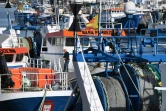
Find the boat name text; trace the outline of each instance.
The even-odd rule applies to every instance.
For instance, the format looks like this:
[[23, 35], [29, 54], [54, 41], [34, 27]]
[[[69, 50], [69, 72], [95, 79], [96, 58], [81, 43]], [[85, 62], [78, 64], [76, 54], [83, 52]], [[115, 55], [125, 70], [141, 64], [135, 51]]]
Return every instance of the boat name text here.
[[15, 53], [17, 52], [13, 49], [0, 49], [0, 53]]
[[[98, 34], [98, 31], [82, 31], [82, 34], [89, 34], [93, 35]], [[108, 31], [104, 30], [106, 31], [101, 31], [102, 35], [103, 34], [111, 35], [112, 31], [110, 30]]]

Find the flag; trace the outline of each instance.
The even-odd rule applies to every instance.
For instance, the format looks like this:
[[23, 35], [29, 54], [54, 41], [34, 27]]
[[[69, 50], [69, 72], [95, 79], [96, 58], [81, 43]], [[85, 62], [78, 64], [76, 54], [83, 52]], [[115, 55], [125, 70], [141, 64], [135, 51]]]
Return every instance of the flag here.
[[86, 29], [98, 29], [98, 14], [96, 15], [91, 19], [93, 20], [90, 20], [90, 22], [86, 24]]

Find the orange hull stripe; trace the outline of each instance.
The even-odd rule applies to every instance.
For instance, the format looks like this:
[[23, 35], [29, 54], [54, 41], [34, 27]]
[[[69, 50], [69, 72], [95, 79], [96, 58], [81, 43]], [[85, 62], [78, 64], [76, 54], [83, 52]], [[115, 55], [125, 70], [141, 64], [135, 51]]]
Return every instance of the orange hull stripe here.
[[[48, 33], [47, 32], [46, 37], [74, 37], [74, 32], [73, 31], [63, 30], [63, 31]], [[79, 32], [77, 32], [78, 37], [79, 36], [98, 36], [98, 30], [83, 30]], [[102, 30], [102, 36], [112, 36], [112, 30]], [[123, 31], [121, 34], [121, 36], [126, 36], [125, 32]]]
[[0, 48], [0, 52], [4, 54], [15, 54], [28, 53], [28, 49], [24, 47], [19, 47], [21, 48]]

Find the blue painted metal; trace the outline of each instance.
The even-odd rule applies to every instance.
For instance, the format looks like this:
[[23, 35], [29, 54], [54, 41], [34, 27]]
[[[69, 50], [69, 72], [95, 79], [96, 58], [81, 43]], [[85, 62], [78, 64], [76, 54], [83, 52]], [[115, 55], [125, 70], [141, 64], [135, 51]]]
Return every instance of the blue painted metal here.
[[8, 25], [8, 29], [12, 28], [11, 27], [11, 24], [10, 15], [8, 11], [7, 13]]
[[[149, 33], [150, 37], [151, 38], [143, 38], [142, 45], [143, 43], [144, 47], [148, 44], [150, 44], [152, 48], [153, 46], [154, 48], [154, 44], [157, 43], [158, 43], [158, 38], [156, 42], [154, 39], [154, 37], [158, 37], [159, 35], [158, 31], [160, 30], [156, 29], [141, 29], [141, 33], [140, 34], [142, 36], [146, 36], [142, 34], [143, 31], [145, 31]], [[153, 34], [153, 35], [152, 36], [152, 34]]]
[[[104, 38], [108, 41], [106, 42], [112, 42], [116, 48], [120, 57], [121, 57], [124, 62], [126, 58], [127, 59], [132, 61], [134, 60], [138, 61], [142, 60], [141, 61], [156, 62], [165, 62], [166, 60], [166, 47], [165, 49], [166, 37], [164, 36], [157, 36], [152, 38], [147, 36], [142, 35], [140, 36], [127, 36], [119, 37], [121, 36], [106, 37], [102, 37]], [[135, 48], [128, 47], [129, 43], [123, 41], [129, 41], [127, 40], [131, 39], [133, 43], [133, 45], [135, 45], [134, 41], [137, 40], [137, 48], [133, 47]], [[106, 53], [114, 58], [119, 59], [118, 55], [114, 52]], [[120, 38], [122, 41], [119, 43], [124, 47], [119, 47], [119, 45], [114, 42], [117, 38]], [[86, 57], [88, 56], [92, 57], [92, 55], [86, 55]], [[146, 40], [148, 40], [150, 41], [149, 44]], [[91, 46], [91, 49], [95, 49], [97, 48], [92, 48]], [[99, 50], [100, 51], [104, 53], [103, 51]], [[147, 30], [152, 30], [150, 29], [149, 29]], [[89, 36], [84, 37], [85, 38]], [[97, 53], [95, 52], [94, 52], [92, 53]], [[145, 40], [145, 43], [144, 41]], [[99, 48], [99, 45], [98, 46]], [[84, 50], [84, 47], [83, 48]]]
[[97, 62], [95, 61], [102, 62], [116, 62], [120, 60], [108, 54], [103, 52], [103, 51], [97, 49], [89, 48], [90, 49], [84, 50], [83, 54], [84, 52], [84, 56], [87, 62]]
[[[127, 65], [124, 66], [127, 68], [127, 72], [126, 70], [122, 65], [120, 68], [120, 72], [125, 85], [126, 85], [128, 92], [128, 93], [130, 97], [130, 99], [132, 103], [132, 105], [130, 105], [130, 107], [131, 111], [140, 111], [141, 109], [141, 98], [139, 94], [140, 90], [139, 82], [138, 81], [138, 77], [137, 77], [135, 72], [133, 68], [131, 66]], [[132, 82], [127, 73], [128, 70], [129, 74], [131, 77], [135, 85], [136, 85], [136, 88], [135, 88]], [[137, 87], [138, 91], [138, 93], [136, 89]]]
[[105, 111], [109, 110], [107, 108], [107, 98], [105, 92], [103, 88], [103, 86], [101, 82], [98, 78], [95, 78], [94, 81], [97, 91], [101, 101], [104, 111]]
[[17, 25], [19, 26], [12, 26], [13, 29], [18, 30], [38, 30], [42, 27], [38, 26], [26, 26], [28, 25], [21, 26]]
[[8, 66], [8, 68], [16, 68], [23, 67], [23, 65], [17, 65], [13, 66]]
[[[103, 37], [101, 38], [105, 39], [108, 43], [112, 42], [120, 57], [124, 62], [127, 61], [136, 61], [155, 62], [165, 62], [166, 60], [166, 48], [164, 45], [166, 42], [166, 37], [160, 34], [160, 29], [141, 29], [141, 32], [140, 36], [136, 34], [136, 30], [134, 28], [134, 36], [132, 35], [130, 35], [130, 27], [133, 27], [135, 24], [133, 20], [131, 15], [128, 15], [129, 19], [124, 27], [125, 29], [128, 25], [128, 35], [123, 37], [119, 36], [120, 34], [120, 32], [117, 36], [113, 36]], [[97, 41], [96, 42], [98, 48], [90, 48], [93, 49], [98, 49], [98, 51], [99, 52], [93, 51], [92, 50], [92, 54], [88, 54], [84, 52], [85, 57], [88, 59], [87, 62], [96, 62], [100, 61], [102, 61], [100, 60], [107, 56], [103, 56], [99, 51], [105, 53], [105, 48], [104, 50], [100, 50], [103, 49], [100, 47], [105, 46], [108, 44], [99, 43], [101, 42]], [[114, 52], [108, 53], [106, 54], [111, 55], [104, 61], [110, 61], [108, 62], [112, 61], [107, 59], [110, 59], [110, 57], [115, 59], [119, 59], [119, 58], [115, 51]], [[151, 33], [149, 35], [151, 36], [146, 36], [142, 34], [143, 30], [144, 31]], [[117, 39], [121, 39], [121, 40], [118, 44], [116, 40]], [[99, 41], [101, 37], [96, 36], [96, 37], [93, 38], [98, 38]], [[99, 55], [100, 59], [96, 59]], [[88, 42], [86, 41], [82, 40], [84, 41], [82, 42]], [[120, 29], [116, 29], [114, 30], [118, 30]], [[89, 36], [84, 37], [85, 38]], [[84, 47], [81, 48], [84, 49]], [[94, 58], [94, 59], [91, 58], [95, 57]], [[124, 47], [119, 47], [122, 46]], [[101, 45], [102, 44], [104, 45]]]
[[15, 14], [15, 20], [21, 20], [25, 23], [27, 23], [30, 19], [31, 17], [32, 19], [34, 15], [30, 13], [17, 13], [19, 14]]
[[22, 21], [26, 24], [28, 22], [32, 23], [31, 24], [31, 25], [36, 26], [38, 23], [38, 25], [42, 23], [38, 22], [38, 20], [43, 21], [44, 21], [44, 25], [51, 24], [52, 22], [52, 17], [50, 15], [41, 17], [40, 16], [38, 17], [37, 15], [30, 13], [19, 13], [15, 15], [15, 19], [17, 20], [21, 20]]
[[[84, 46], [82, 47], [83, 55], [80, 53], [80, 52], [75, 55], [74, 56], [76, 61], [82, 61], [82, 55], [85, 58], [86, 62], [102, 62], [106, 63], [105, 66], [105, 71], [106, 77], [111, 76], [107, 73], [109, 72], [108, 67], [108, 63], [111, 62], [126, 62], [124, 63], [131, 62], [166, 62], [166, 46], [164, 46], [166, 43], [166, 37], [162, 35], [160, 35], [160, 31], [159, 29], [141, 29], [141, 33], [144, 30], [148, 31], [150, 34], [150, 36], [146, 36], [142, 34], [138, 35], [137, 34], [135, 28], [134, 29], [134, 35], [130, 35], [130, 29], [131, 27], [135, 27], [135, 23], [132, 19], [132, 15], [127, 15], [129, 19], [124, 27], [124, 28], [128, 27], [128, 35], [122, 37], [120, 33], [117, 34], [117, 36], [111, 36], [105, 37], [97, 36], [93, 36], [93, 38], [97, 38], [96, 42], [94, 42], [98, 45], [94, 47], [91, 47], [85, 50]], [[137, 111], [141, 110], [141, 98], [139, 94], [140, 92], [140, 86], [138, 78], [134, 70], [131, 66], [127, 65], [125, 65], [133, 81], [136, 86], [136, 88], [134, 86], [131, 80], [127, 74], [126, 69], [121, 66], [120, 70], [124, 84], [120, 78], [116, 77], [119, 81], [123, 87], [126, 92], [126, 94], [129, 94], [129, 96], [136, 96], [134, 97], [130, 97], [131, 103], [132, 101], [132, 105], [133, 106], [129, 105], [129, 98], [126, 97], [126, 101], [128, 101], [128, 111]], [[108, 52], [107, 53], [105, 49], [102, 48], [108, 45], [107, 43], [111, 43], [116, 50], [117, 51]], [[90, 44], [90, 41], [86, 41], [83, 39], [82, 43], [89, 42]], [[117, 43], [117, 39], [120, 39], [119, 43]], [[99, 40], [106, 40], [106, 42], [101, 41]], [[84, 36], [84, 38], [88, 37], [90, 36]], [[76, 46], [76, 50], [78, 48], [77, 44]], [[114, 30], [118, 30], [120, 29], [116, 29]], [[136, 90], [137, 87], [138, 91]]]

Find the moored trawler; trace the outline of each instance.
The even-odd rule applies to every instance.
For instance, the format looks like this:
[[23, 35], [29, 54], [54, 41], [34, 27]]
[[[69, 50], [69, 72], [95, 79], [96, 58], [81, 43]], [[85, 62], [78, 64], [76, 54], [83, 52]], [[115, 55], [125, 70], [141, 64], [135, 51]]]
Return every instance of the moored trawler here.
[[[135, 36], [123, 34], [123, 29], [117, 29], [116, 27], [113, 29], [101, 29], [99, 24], [97, 28], [99, 30], [93, 29], [93, 25], [96, 28], [96, 24], [90, 25], [89, 29], [81, 29], [81, 31], [76, 32], [67, 30], [67, 29], [55, 32], [47, 33], [45, 38], [42, 38], [41, 54], [44, 58], [46, 54], [48, 58], [55, 57], [58, 61], [59, 72], [56, 72], [50, 68], [44, 68], [44, 66], [51, 66], [50, 61], [45, 59], [31, 59], [35, 61], [28, 64], [35, 67], [10, 68], [8, 70], [2, 55], [1, 66], [5, 67], [1, 72], [1, 80], [0, 107], [6, 111], [10, 110], [21, 111], [45, 110], [54, 111], [71, 111], [75, 110], [80, 111], [91, 111], [95, 110], [102, 111], [112, 110], [119, 111], [141, 111], [148, 110], [153, 111], [158, 111], [165, 108], [164, 93], [154, 89], [157, 87], [159, 89], [166, 86], [163, 79], [166, 77], [163, 72], [165, 65], [159, 63], [166, 62], [165, 51], [166, 46], [162, 43], [166, 40], [164, 36], [157, 37], [139, 36], [135, 33]], [[70, 56], [71, 63], [73, 64], [74, 71], [76, 79], [70, 80], [70, 82], [73, 88], [71, 88], [68, 79], [71, 73], [62, 72], [61, 62], [63, 64], [63, 55], [62, 51], [65, 48], [71, 51]], [[133, 20], [128, 17], [127, 26], [133, 26]], [[129, 17], [132, 17], [133, 12], [131, 10], [127, 10]], [[135, 4], [129, 2], [131, 9], [134, 9]], [[146, 30], [151, 33], [151, 29], [143, 29]], [[157, 62], [157, 65], [152, 64]], [[159, 32], [155, 30], [157, 34]], [[55, 53], [58, 56], [54, 56]], [[68, 66], [72, 68], [72, 65]], [[162, 81], [162, 87], [160, 86]], [[159, 70], [160, 67], [161, 73]]]
[[[9, 70], [5, 64], [4, 56], [1, 55], [1, 68], [5, 68], [7, 70], [1, 70], [1, 73], [4, 73], [0, 75], [1, 80], [1, 84], [0, 97], [1, 97], [0, 102], [0, 106], [1, 110], [9, 111], [13, 110], [14, 111], [27, 111], [44, 110], [55, 111], [56, 109], [60, 110], [64, 110], [64, 108], [72, 92], [70, 85], [68, 84], [67, 73], [61, 72], [55, 72], [51, 69], [47, 68], [33, 68], [31, 67], [9, 68]], [[74, 100], [74, 96], [70, 99]]]

